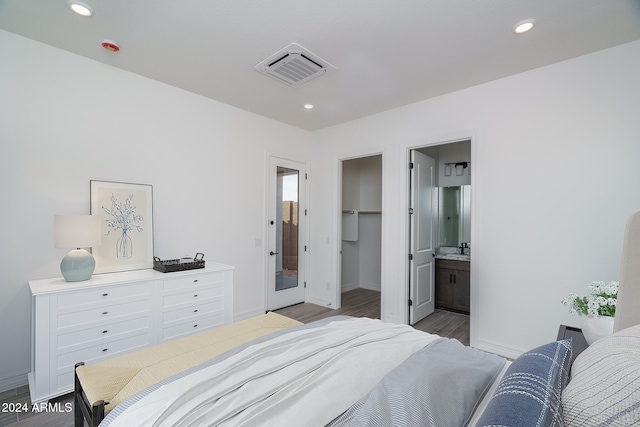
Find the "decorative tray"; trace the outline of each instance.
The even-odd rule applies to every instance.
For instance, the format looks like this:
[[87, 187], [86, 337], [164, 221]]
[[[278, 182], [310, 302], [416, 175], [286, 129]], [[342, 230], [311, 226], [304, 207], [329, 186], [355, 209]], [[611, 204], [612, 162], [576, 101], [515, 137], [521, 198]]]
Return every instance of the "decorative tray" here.
[[154, 256], [154, 265], [152, 269], [165, 273], [181, 271], [204, 268], [205, 267], [204, 254], [198, 252], [194, 258], [184, 258], [168, 260], [160, 260], [160, 258]]

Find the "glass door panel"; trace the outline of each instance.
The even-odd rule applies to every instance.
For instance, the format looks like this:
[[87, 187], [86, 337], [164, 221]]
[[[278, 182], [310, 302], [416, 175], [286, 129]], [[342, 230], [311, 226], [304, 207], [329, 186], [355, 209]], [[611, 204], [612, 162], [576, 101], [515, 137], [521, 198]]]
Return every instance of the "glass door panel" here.
[[276, 247], [275, 290], [279, 291], [299, 286], [298, 277], [299, 208], [299, 170], [278, 166], [277, 171], [276, 210]]

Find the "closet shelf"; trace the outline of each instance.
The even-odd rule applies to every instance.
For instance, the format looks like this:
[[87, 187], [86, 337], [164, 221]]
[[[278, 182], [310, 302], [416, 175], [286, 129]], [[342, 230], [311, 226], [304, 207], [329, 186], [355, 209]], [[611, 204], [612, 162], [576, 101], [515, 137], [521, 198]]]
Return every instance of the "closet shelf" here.
[[342, 213], [345, 214], [355, 214], [356, 212], [359, 214], [379, 214], [383, 213], [379, 210], [375, 211], [360, 211], [350, 210], [346, 209], [348, 210], [342, 210]]

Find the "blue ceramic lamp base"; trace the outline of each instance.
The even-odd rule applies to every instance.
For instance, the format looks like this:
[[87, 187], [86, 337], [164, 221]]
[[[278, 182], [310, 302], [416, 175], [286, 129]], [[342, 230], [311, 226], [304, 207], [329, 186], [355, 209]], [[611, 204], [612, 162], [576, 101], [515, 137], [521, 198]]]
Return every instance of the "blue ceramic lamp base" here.
[[61, 273], [67, 282], [76, 282], [88, 280], [90, 279], [95, 269], [95, 260], [90, 252], [83, 249], [74, 249], [67, 254], [62, 260], [60, 265]]

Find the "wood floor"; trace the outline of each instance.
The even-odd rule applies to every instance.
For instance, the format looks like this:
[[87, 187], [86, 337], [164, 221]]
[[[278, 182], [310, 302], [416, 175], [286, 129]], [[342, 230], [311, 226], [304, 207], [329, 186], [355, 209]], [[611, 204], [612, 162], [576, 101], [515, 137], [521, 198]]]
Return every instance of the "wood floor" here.
[[[356, 289], [342, 294], [342, 307], [336, 310], [309, 303], [300, 304], [278, 310], [275, 312], [305, 323], [336, 315], [346, 315], [358, 317], [380, 318], [380, 292], [363, 289]], [[469, 346], [469, 316], [462, 314], [437, 309], [433, 314], [412, 325], [419, 330], [458, 340], [464, 345]]]
[[[0, 427], [73, 427], [73, 412], [66, 411], [65, 403], [74, 402], [71, 394], [52, 400], [50, 407], [54, 409], [52, 412], [38, 413], [31, 412], [28, 386], [0, 393], [0, 405], [19, 405], [30, 409], [26, 412], [13, 412], [9, 411], [0, 413]], [[380, 292], [363, 289], [357, 289], [342, 294], [342, 308], [335, 310], [308, 303], [304, 303], [278, 310], [278, 313], [305, 323], [336, 315], [345, 315], [360, 317], [380, 318]], [[458, 339], [465, 345], [469, 345], [469, 316], [437, 309], [433, 314], [413, 325], [416, 329], [446, 337]]]

